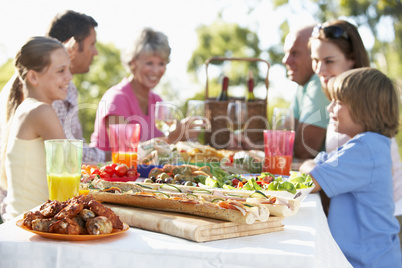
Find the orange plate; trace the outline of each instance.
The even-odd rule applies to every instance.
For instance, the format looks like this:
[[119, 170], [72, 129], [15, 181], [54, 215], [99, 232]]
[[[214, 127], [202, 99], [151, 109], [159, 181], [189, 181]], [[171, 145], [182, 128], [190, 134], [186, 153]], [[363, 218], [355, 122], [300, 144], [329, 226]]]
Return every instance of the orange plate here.
[[17, 226], [25, 230], [46, 238], [58, 240], [73, 241], [84, 241], [95, 240], [104, 238], [120, 234], [128, 230], [129, 230], [129, 226], [127, 224], [123, 223], [123, 230], [119, 230], [113, 229], [112, 233], [107, 234], [93, 235], [69, 235], [63, 234], [51, 233], [36, 231], [30, 229], [23, 225], [23, 219], [21, 219], [16, 222]]

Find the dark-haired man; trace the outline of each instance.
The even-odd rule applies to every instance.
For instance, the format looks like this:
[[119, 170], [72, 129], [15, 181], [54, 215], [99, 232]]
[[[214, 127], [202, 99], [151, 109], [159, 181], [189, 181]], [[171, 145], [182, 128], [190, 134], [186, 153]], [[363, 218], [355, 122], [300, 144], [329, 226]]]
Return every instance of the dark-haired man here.
[[[56, 38], [64, 44], [69, 54], [71, 63], [70, 70], [72, 74], [80, 74], [88, 72], [94, 56], [98, 54], [96, 47], [96, 33], [95, 28], [98, 24], [93, 18], [85, 14], [76, 12], [71, 10], [55, 15], [48, 29], [46, 35]], [[78, 116], [78, 92], [74, 84], [70, 83], [66, 100], [53, 101], [53, 105], [63, 126], [67, 138], [83, 139], [83, 135], [81, 125]], [[84, 146], [83, 157], [83, 162], [92, 163], [105, 162], [105, 152], [94, 147]]]

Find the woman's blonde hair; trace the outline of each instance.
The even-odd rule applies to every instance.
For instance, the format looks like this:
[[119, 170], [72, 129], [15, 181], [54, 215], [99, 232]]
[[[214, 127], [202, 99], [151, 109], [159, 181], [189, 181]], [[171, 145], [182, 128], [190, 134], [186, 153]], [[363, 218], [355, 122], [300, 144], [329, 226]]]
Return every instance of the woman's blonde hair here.
[[331, 99], [339, 100], [348, 107], [353, 121], [364, 126], [366, 131], [378, 133], [391, 138], [398, 132], [399, 120], [399, 95], [393, 83], [388, 77], [378, 70], [373, 68], [366, 67], [362, 68], [352, 69], [339, 75], [328, 83], [328, 89]]
[[144, 28], [140, 35], [134, 43], [134, 46], [122, 57], [122, 61], [128, 66], [132, 60], [137, 58], [141, 54], [145, 53], [146, 54], [156, 55], [160, 57], [165, 60], [169, 64], [170, 58], [171, 49], [169, 45], [168, 38], [164, 33], [157, 31], [152, 30], [154, 29], [148, 28]]

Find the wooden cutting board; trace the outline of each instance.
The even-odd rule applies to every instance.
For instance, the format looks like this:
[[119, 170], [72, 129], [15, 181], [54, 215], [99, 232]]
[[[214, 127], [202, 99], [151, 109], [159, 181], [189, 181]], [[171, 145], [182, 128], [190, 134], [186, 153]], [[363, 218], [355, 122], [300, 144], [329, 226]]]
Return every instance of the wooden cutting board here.
[[224, 221], [185, 214], [138, 208], [107, 203], [102, 203], [114, 211], [120, 218], [124, 222], [130, 226], [151, 231], [158, 232], [198, 242], [203, 242], [231, 238], [274, 232], [284, 230], [284, 226], [282, 223], [283, 217], [271, 217], [264, 223], [257, 221], [253, 224], [242, 224]]

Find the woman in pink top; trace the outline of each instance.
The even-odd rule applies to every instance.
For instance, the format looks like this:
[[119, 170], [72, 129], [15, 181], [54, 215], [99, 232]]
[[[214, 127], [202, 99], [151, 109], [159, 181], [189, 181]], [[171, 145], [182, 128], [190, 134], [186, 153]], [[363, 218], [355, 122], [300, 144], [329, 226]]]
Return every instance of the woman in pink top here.
[[145, 141], [157, 137], [163, 136], [162, 132], [156, 129], [154, 122], [154, 109], [156, 102], [163, 100], [160, 97], [151, 91], [160, 81], [166, 70], [171, 50], [169, 45], [167, 35], [147, 28], [142, 31], [140, 36], [135, 43], [134, 48], [129, 54], [127, 63], [131, 73], [130, 77], [124, 79], [118, 84], [109, 89], [102, 98], [99, 104], [97, 111], [94, 132], [91, 137], [91, 144], [103, 150], [109, 151], [110, 149], [108, 134], [108, 128], [109, 124], [122, 123], [139, 123], [141, 126], [141, 133], [140, 140]]

